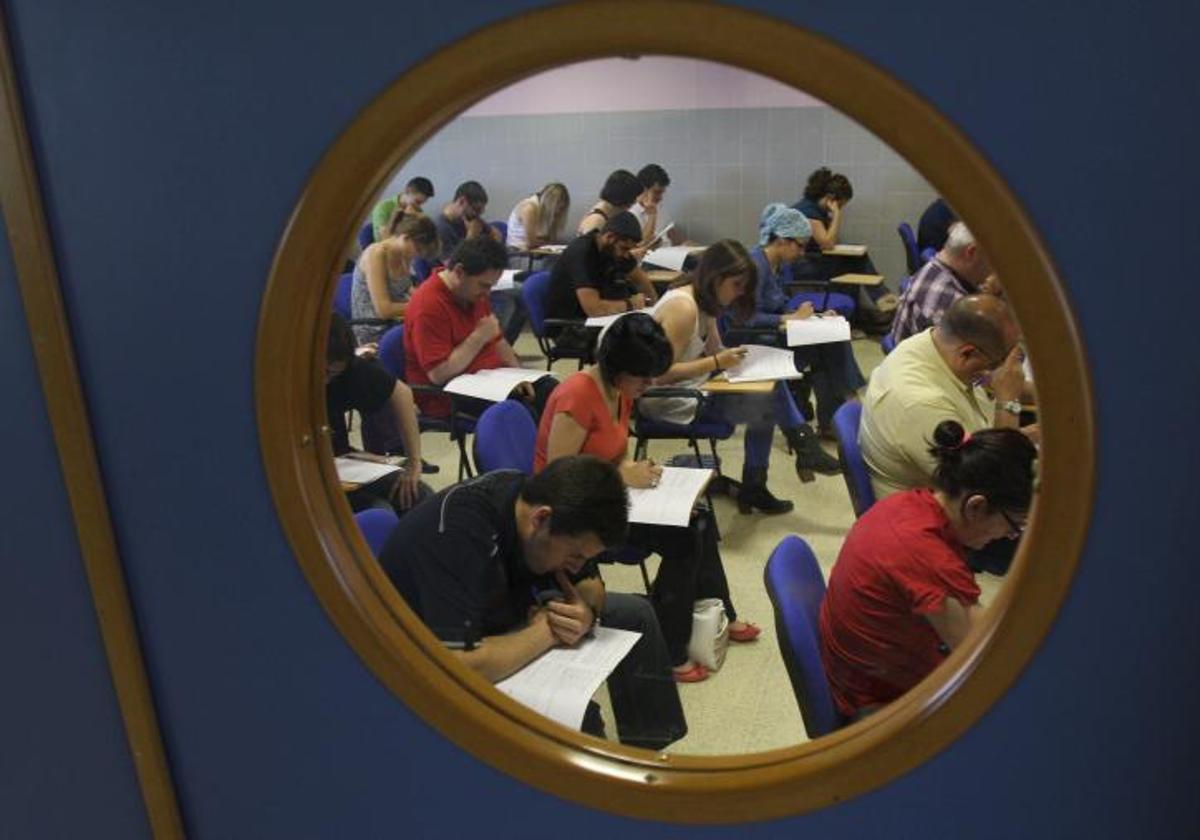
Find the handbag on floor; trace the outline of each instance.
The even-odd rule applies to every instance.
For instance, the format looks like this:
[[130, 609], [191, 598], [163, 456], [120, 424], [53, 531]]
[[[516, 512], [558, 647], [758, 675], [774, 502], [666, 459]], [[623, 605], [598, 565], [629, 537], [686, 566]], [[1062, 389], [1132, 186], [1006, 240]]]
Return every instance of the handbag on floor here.
[[729, 641], [729, 623], [722, 601], [716, 598], [696, 600], [693, 610], [692, 634], [688, 646], [688, 655], [691, 660], [704, 666], [711, 671], [718, 671], [723, 664]]

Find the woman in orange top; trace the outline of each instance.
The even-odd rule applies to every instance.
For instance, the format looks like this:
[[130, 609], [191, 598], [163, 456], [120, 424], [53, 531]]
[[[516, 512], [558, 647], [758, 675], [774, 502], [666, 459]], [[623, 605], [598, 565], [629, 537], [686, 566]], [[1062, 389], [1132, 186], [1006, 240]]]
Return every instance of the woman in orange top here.
[[[597, 352], [598, 363], [565, 379], [553, 392], [542, 416], [536, 441], [534, 472], [557, 458], [581, 453], [594, 455], [617, 465], [628, 488], [654, 487], [662, 470], [651, 461], [632, 461], [627, 458], [629, 416], [632, 404], [672, 362], [674, 352], [662, 329], [648, 314], [634, 313], [616, 320], [602, 335]], [[650, 595], [668, 647], [676, 681], [695, 682], [707, 678], [708, 670], [688, 658], [687, 647], [691, 633], [693, 604], [698, 598], [721, 598], [730, 622], [730, 640], [752, 642], [760, 634], [760, 628], [736, 618], [716, 540], [716, 528], [709, 510], [693, 511], [693, 523], [686, 528], [631, 524], [628, 543], [657, 553], [663, 558]]]

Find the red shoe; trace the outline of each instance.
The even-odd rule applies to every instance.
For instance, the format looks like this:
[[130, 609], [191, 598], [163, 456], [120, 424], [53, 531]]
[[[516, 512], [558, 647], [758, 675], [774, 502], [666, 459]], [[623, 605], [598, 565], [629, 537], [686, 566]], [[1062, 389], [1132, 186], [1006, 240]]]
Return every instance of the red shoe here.
[[691, 668], [685, 671], [672, 671], [673, 677], [676, 682], [683, 683], [694, 683], [706, 680], [709, 677], [710, 673], [706, 667], [697, 663]]
[[740, 629], [729, 628], [729, 639], [735, 642], [746, 643], [755, 641], [761, 633], [761, 628], [748, 622], [744, 627]]

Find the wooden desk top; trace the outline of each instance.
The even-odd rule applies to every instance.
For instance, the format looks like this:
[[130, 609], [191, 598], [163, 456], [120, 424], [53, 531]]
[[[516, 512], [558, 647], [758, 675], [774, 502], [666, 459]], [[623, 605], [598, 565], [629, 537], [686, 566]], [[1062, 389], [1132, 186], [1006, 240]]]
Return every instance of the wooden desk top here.
[[881, 275], [869, 274], [843, 274], [830, 279], [831, 284], [832, 283], [867, 286], [875, 286], [881, 284], [885, 278]]
[[682, 276], [682, 272], [665, 269], [643, 269], [643, 272], [651, 283], [660, 284], [673, 282]]
[[736, 383], [731, 383], [722, 374], [709, 380], [701, 386], [700, 390], [711, 393], [740, 393], [745, 394], [768, 393], [774, 389], [775, 381], [760, 381]]
[[867, 252], [867, 246], [863, 245], [845, 244], [839, 244], [829, 249], [823, 249], [821, 253], [830, 256], [857, 257], [865, 256]]

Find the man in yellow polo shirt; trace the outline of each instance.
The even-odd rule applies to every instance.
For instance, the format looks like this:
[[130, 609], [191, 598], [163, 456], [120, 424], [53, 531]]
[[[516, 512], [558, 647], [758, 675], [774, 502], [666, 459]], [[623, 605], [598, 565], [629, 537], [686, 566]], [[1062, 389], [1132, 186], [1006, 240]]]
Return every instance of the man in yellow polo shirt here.
[[[928, 453], [934, 428], [945, 419], [957, 420], [969, 433], [992, 427], [1018, 427], [1024, 381], [1018, 326], [1004, 300], [988, 295], [969, 295], [959, 299], [947, 309], [939, 324], [901, 342], [871, 375], [864, 401], [859, 441], [877, 499], [914, 487], [931, 486], [936, 460]], [[991, 398], [981, 385], [986, 380], [993, 394]]]

